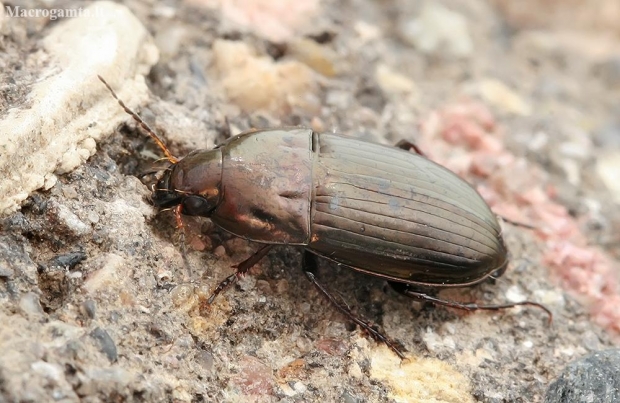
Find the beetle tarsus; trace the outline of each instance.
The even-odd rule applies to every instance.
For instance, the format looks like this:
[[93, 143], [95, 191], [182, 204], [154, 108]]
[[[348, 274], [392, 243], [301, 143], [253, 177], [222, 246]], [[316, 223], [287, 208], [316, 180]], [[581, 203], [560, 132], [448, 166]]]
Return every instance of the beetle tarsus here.
[[222, 281], [220, 283], [215, 289], [207, 301], [209, 303], [207, 304], [212, 304], [216, 297], [223, 291], [227, 289], [238, 280], [239, 276], [237, 271], [235, 273], [227, 277]]
[[380, 331], [377, 326], [366, 320], [354, 314], [351, 310], [345, 303], [338, 301], [336, 297], [329, 292], [326, 287], [316, 280], [315, 273], [317, 268], [316, 257], [308, 252], [304, 252], [303, 263], [303, 269], [306, 276], [314, 285], [318, 289], [320, 293], [328, 299], [330, 303], [348, 318], [367, 332], [372, 337], [377, 341], [383, 343], [389, 348], [402, 360], [406, 358], [404, 354], [398, 346], [398, 343], [392, 340]]
[[191, 278], [192, 270], [187, 255], [185, 227], [181, 216], [182, 212], [182, 205], [177, 205], [173, 210], [177, 227], [180, 231], [180, 236], [179, 234], [180, 239], [181, 251], [182, 258], [186, 269], [188, 278]]
[[192, 278], [192, 271], [191, 266], [188, 259], [186, 243], [185, 238], [185, 231], [181, 231], [180, 234], [179, 238], [181, 250], [181, 253], [184, 264], [187, 271], [187, 278]]
[[[469, 311], [480, 310], [488, 310], [497, 311], [505, 309], [509, 309], [518, 306], [530, 306], [538, 308], [543, 310], [548, 316], [548, 320], [550, 324], [553, 318], [553, 314], [547, 307], [542, 304], [530, 301], [522, 301], [520, 302], [491, 305], [480, 305], [473, 303], [464, 304], [467, 308], [463, 308]], [[447, 305], [457, 308], [460, 306]]]
[[395, 146], [395, 147], [408, 151], [414, 150], [413, 151], [421, 156], [426, 157], [425, 153], [414, 143], [404, 139], [401, 139]]
[[216, 297], [222, 292], [229, 288], [235, 283], [266, 255], [273, 246], [272, 244], [266, 244], [248, 258], [240, 263], [233, 266], [232, 267], [236, 269], [235, 273], [225, 278], [215, 289], [207, 301], [209, 305], [212, 304]]
[[410, 298], [421, 300], [435, 304], [468, 311], [483, 310], [488, 310], [497, 311], [512, 308], [518, 306], [532, 306], [542, 309], [549, 316], [549, 323], [551, 323], [553, 316], [552, 312], [544, 305], [536, 302], [526, 301], [502, 304], [498, 304], [480, 305], [476, 303], [462, 303], [448, 300], [444, 300], [421, 292], [415, 291], [409, 288], [404, 284], [393, 282], [389, 282], [392, 288], [397, 292]]

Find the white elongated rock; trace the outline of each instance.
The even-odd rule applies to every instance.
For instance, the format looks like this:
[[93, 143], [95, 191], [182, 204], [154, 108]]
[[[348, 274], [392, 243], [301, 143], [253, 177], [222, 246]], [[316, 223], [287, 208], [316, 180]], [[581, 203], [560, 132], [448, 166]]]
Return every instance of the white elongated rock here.
[[8, 110], [0, 122], [0, 215], [8, 214], [18, 209], [20, 204], [34, 190], [55, 185], [55, 175], [73, 170], [96, 152], [96, 142], [128, 118], [97, 78], [98, 74], [105, 78], [130, 108], [146, 101], [148, 96], [144, 78], [159, 56], [147, 31], [138, 20], [126, 7], [102, 0], [87, 8], [79, 17], [68, 19], [54, 27], [43, 41], [42, 51], [32, 54], [33, 64], [44, 66], [36, 75], [33, 83], [20, 83], [31, 85], [31, 90], [24, 101]]

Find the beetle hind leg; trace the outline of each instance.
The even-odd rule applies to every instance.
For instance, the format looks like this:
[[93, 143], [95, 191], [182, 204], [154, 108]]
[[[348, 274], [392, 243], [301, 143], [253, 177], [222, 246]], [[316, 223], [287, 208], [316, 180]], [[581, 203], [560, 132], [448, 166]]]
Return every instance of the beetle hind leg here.
[[353, 313], [347, 304], [330, 293], [324, 285], [317, 281], [315, 274], [318, 266], [316, 256], [306, 251], [303, 257], [303, 269], [306, 276], [314, 285], [322, 295], [326, 297], [332, 305], [353, 322], [359, 326], [372, 336], [376, 340], [383, 343], [387, 346], [401, 359], [406, 359], [397, 342], [392, 340], [382, 332], [375, 325]]
[[421, 156], [426, 157], [425, 153], [414, 143], [404, 139], [402, 139], [396, 143], [395, 147], [408, 151], [414, 150], [413, 151]]
[[457, 309], [467, 310], [465, 311], [486, 310], [497, 311], [512, 308], [518, 306], [532, 306], [543, 310], [549, 316], [549, 322], [551, 322], [553, 316], [551, 311], [545, 306], [539, 303], [530, 301], [525, 301], [510, 303], [481, 305], [474, 303], [462, 303], [448, 300], [444, 300], [419, 291], [414, 290], [406, 284], [390, 281], [389, 284], [395, 291], [410, 298], [417, 299], [437, 305], [441, 305]]
[[216, 297], [222, 292], [229, 288], [239, 280], [239, 278], [245, 274], [266, 255], [273, 246], [274, 245], [268, 244], [262, 247], [256, 252], [248, 258], [242, 262], [233, 266], [237, 270], [233, 274], [225, 278], [215, 289], [207, 301], [209, 305], [212, 304]]

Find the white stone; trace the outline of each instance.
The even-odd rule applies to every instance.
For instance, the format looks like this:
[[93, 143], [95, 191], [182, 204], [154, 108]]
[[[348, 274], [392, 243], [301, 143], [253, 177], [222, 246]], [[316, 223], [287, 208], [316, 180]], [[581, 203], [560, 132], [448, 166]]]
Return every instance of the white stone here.
[[146, 29], [126, 7], [103, 0], [85, 9], [80, 17], [68, 19], [55, 26], [43, 40], [41, 51], [31, 54], [32, 64], [44, 65], [32, 85], [27, 106], [10, 109], [0, 124], [0, 194], [0, 215], [8, 214], [16, 210], [29, 193], [39, 188], [51, 186], [54, 182], [52, 174], [68, 172], [82, 163], [96, 151], [96, 141], [111, 133], [120, 123], [129, 119], [96, 76], [102, 75], [131, 109], [148, 99], [144, 78], [158, 58], [157, 51]]
[[466, 57], [472, 54], [474, 46], [470, 35], [467, 20], [461, 15], [436, 2], [428, 1], [424, 5], [418, 18], [407, 22], [401, 26], [402, 36], [422, 52], [429, 54], [445, 54], [458, 57]]

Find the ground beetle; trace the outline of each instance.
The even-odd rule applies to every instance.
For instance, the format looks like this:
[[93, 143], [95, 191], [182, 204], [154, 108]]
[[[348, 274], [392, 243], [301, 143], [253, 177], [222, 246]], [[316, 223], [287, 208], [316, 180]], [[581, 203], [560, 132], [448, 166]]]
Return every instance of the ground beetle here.
[[239, 237], [266, 245], [236, 267], [236, 272], [221, 282], [209, 299], [209, 303], [261, 259], [276, 244], [304, 246], [303, 268], [308, 279], [341, 311], [377, 339], [384, 342], [401, 357], [405, 357], [396, 344], [368, 322], [354, 315], [345, 304], [333, 296], [315, 277], [317, 255], [355, 270], [386, 279], [397, 291], [410, 297], [456, 308], [471, 310], [481, 309], [496, 310], [522, 305], [538, 306], [552, 316], [544, 305], [528, 301], [498, 305], [465, 304], [439, 299], [420, 291], [474, 285], [490, 277], [500, 276], [508, 265], [507, 252], [496, 216], [475, 189], [451, 171], [425, 158], [413, 144], [406, 142], [391, 147], [302, 128], [283, 128], [245, 132], [229, 139], [223, 144], [211, 150], [196, 150], [180, 160], [173, 156], [155, 132], [121, 101], [107, 83], [99, 77], [124, 110], [134, 118], [163, 151], [170, 164], [152, 192], [152, 201], [156, 207], [174, 209], [178, 224], [182, 227], [181, 214], [208, 217], [221, 228]]

